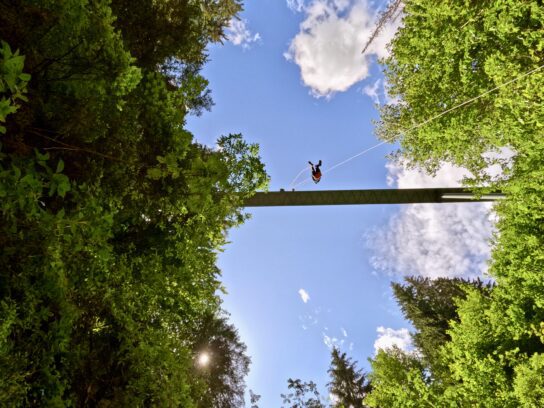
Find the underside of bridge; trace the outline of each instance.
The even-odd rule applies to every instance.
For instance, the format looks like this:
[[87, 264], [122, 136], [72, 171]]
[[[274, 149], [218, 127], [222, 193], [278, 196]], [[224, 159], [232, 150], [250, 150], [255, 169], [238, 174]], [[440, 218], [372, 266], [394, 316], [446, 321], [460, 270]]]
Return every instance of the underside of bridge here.
[[499, 192], [490, 193], [486, 190], [481, 188], [466, 189], [462, 188], [420, 188], [418, 189], [382, 189], [360, 190], [338, 190], [302, 191], [259, 192], [245, 202], [245, 207], [282, 206], [334, 205], [392, 204], [437, 203], [460, 203], [494, 201], [505, 196]]

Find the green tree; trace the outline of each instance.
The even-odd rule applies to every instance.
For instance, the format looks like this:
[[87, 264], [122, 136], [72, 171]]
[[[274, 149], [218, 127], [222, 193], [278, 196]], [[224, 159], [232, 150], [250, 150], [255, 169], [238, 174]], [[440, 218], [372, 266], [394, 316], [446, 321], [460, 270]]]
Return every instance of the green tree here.
[[[244, 406], [244, 394], [245, 386], [244, 379], [249, 371], [250, 358], [246, 356], [246, 346], [240, 340], [236, 329], [227, 320], [229, 316], [225, 313], [216, 313], [204, 315], [199, 323], [195, 333], [192, 348], [196, 356], [195, 376], [202, 381], [203, 391], [199, 390], [200, 397], [196, 406], [204, 408], [208, 407], [231, 408]], [[204, 352], [210, 359], [204, 364], [198, 364], [198, 358]]]
[[30, 78], [29, 74], [23, 73], [24, 60], [24, 56], [19, 55], [17, 50], [14, 54], [9, 46], [6, 42], [2, 41], [0, 43], [0, 108], [0, 134], [5, 133], [7, 129], [1, 123], [5, 122], [8, 115], [17, 111], [18, 107], [17, 100], [28, 101], [24, 93], [26, 93], [26, 85]]
[[448, 330], [451, 326], [451, 322], [459, 320], [457, 309], [456, 299], [466, 299], [465, 287], [473, 287], [482, 291], [491, 291], [492, 283], [485, 284], [478, 279], [473, 281], [456, 278], [452, 279], [444, 278], [432, 279], [420, 277], [406, 277], [405, 284], [397, 283], [392, 283], [394, 295], [404, 315], [412, 324], [416, 330], [413, 336], [414, 344], [428, 365], [429, 364], [435, 375], [440, 359], [437, 354], [442, 346], [451, 340]]
[[405, 352], [396, 347], [385, 350], [379, 350], [375, 357], [370, 360], [372, 369], [369, 375], [369, 379], [372, 385], [371, 392], [364, 398], [364, 403], [371, 407], [383, 407], [400, 408], [413, 407], [452, 406], [448, 404], [437, 404], [437, 398], [430, 386], [431, 380], [425, 371], [425, 367], [419, 358], [413, 354]]
[[258, 403], [261, 398], [261, 395], [255, 393], [251, 390], [249, 390], [250, 398], [251, 408], [258, 408]]
[[[198, 75], [198, 65], [179, 75], [166, 72], [162, 63], [148, 63], [133, 50], [122, 26], [122, 11], [109, 1], [22, 1], [0, 3], [0, 36], [25, 57], [23, 71], [32, 76], [27, 85], [29, 99], [6, 118], [0, 153], [0, 310], [5, 317], [0, 324], [0, 406], [134, 406], [197, 407], [211, 387], [237, 401], [249, 361], [235, 331], [220, 315], [220, 272], [215, 264], [228, 229], [244, 221], [242, 200], [268, 181], [256, 147], [243, 141], [241, 135], [223, 136], [216, 151], [193, 142], [193, 135], [184, 128], [186, 114], [207, 103], [206, 81]], [[191, 28], [198, 31], [180, 39], [173, 53], [165, 52], [164, 58], [178, 58], [180, 62], [205, 60], [203, 44], [215, 39], [230, 17], [223, 3], [213, 1], [201, 10], [201, 19]], [[195, 376], [194, 357], [198, 334], [211, 333], [215, 329], [220, 332], [208, 344], [229, 349], [215, 377]], [[197, 50], [185, 60], [180, 50], [192, 49]], [[185, 13], [173, 2], [171, 12]], [[179, 14], [178, 21], [192, 16]]]
[[[404, 10], [404, 22], [391, 44], [391, 55], [384, 60], [391, 94], [399, 98], [401, 102], [383, 107], [378, 133], [382, 139], [401, 142], [400, 155], [412, 165], [423, 167], [432, 172], [444, 161], [467, 167], [475, 175], [469, 183], [486, 182], [506, 193], [506, 199], [494, 206], [498, 215], [497, 232], [494, 238], [490, 273], [497, 283], [491, 291], [467, 285], [467, 296], [455, 296], [455, 287], [448, 289], [443, 300], [434, 289], [428, 291], [433, 302], [405, 290], [397, 290], [416, 325], [416, 343], [426, 359], [421, 361], [423, 370], [415, 371], [408, 388], [400, 386], [408, 380], [402, 378], [389, 386], [382, 386], [374, 380], [387, 384], [387, 377], [380, 377], [388, 365], [373, 364], [373, 390], [367, 403], [374, 406], [422, 406], [426, 398], [436, 406], [471, 406], [494, 407], [538, 406], [541, 397], [537, 377], [541, 371], [540, 356], [544, 351], [544, 337], [541, 323], [544, 319], [543, 272], [544, 145], [542, 141], [544, 62], [543, 8], [540, 1], [532, 0], [521, 2], [510, 0], [475, 2], [434, 2], [426, 0], [406, 0]], [[503, 179], [490, 177], [484, 170], [494, 159], [484, 153], [498, 151], [506, 146], [515, 153], [509, 164], [502, 160]], [[408, 365], [397, 366], [404, 376], [411, 372]], [[395, 397], [395, 390], [420, 390]], [[383, 360], [395, 366], [395, 360]]]
[[316, 384], [312, 381], [304, 382], [299, 379], [290, 379], [288, 381], [288, 388], [291, 392], [284, 394], [280, 394], [283, 400], [283, 404], [287, 404], [287, 407], [292, 408], [325, 408], [325, 405], [322, 401]]
[[475, 404], [484, 407], [500, 406], [509, 407], [516, 407], [518, 403], [512, 393], [512, 371], [507, 367], [516, 365], [520, 355], [519, 350], [514, 345], [515, 340], [494, 326], [493, 320], [498, 319], [493, 310], [494, 297], [495, 289], [491, 296], [474, 289], [470, 289], [467, 294], [467, 298], [459, 303], [459, 322], [454, 322], [450, 331], [451, 341], [442, 348], [442, 358], [449, 368], [451, 377], [454, 382], [448, 386], [447, 393], [453, 395], [458, 403], [463, 406]]
[[508, 146], [519, 152], [526, 151], [539, 139], [542, 123], [542, 108], [538, 101], [542, 100], [544, 74], [542, 70], [500, 89], [486, 96], [416, 128], [413, 127], [443, 112], [543, 65], [542, 51], [544, 40], [542, 34], [544, 12], [539, 1], [535, 0], [522, 2], [510, 0], [475, 2], [443, 2], [439, 4], [426, 0], [405, 0], [403, 24], [391, 44], [391, 55], [385, 59], [387, 80], [390, 86], [389, 93], [400, 99], [402, 103], [387, 105], [382, 109], [378, 133], [384, 140], [400, 141], [402, 155], [412, 163], [434, 170], [443, 160], [469, 168], [479, 178], [486, 178], [483, 169], [492, 160], [481, 155], [488, 151], [495, 151], [500, 147]]
[[543, 354], [534, 354], [530, 359], [517, 366], [514, 387], [514, 391], [521, 406], [526, 407], [536, 407], [544, 405], [544, 378], [543, 374], [544, 366], [544, 358]]
[[112, 9], [117, 18], [115, 24], [121, 31], [127, 47], [143, 67], [152, 68], [157, 64], [162, 64], [171, 58], [187, 64], [196, 64], [200, 67], [206, 60], [205, 48], [208, 43], [221, 41], [224, 37], [224, 30], [232, 17], [242, 10], [241, 0], [204, 0], [196, 2], [188, 0], [162, 0], [158, 1], [144, 0], [133, 1], [125, 0], [112, 0]]
[[370, 391], [371, 387], [361, 370], [357, 370], [356, 363], [346, 356], [346, 353], [341, 353], [335, 346], [331, 352], [331, 366], [328, 371], [331, 379], [328, 385], [330, 394], [334, 395], [333, 404], [334, 407], [364, 407], [363, 400], [366, 394]]

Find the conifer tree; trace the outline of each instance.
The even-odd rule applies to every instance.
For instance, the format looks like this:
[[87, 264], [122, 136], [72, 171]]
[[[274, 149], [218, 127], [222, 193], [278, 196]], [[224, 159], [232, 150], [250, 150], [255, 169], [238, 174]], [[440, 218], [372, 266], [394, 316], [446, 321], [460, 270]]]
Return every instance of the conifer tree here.
[[394, 294], [406, 318], [411, 321], [417, 332], [413, 336], [415, 345], [422, 354], [424, 358], [432, 367], [436, 364], [438, 348], [451, 339], [447, 331], [451, 325], [451, 321], [459, 321], [457, 309], [456, 300], [466, 299], [466, 293], [465, 288], [470, 286], [482, 291], [487, 291], [491, 288], [492, 284], [485, 284], [479, 279], [473, 281], [455, 278], [456, 279], [440, 278], [434, 280], [421, 277], [407, 277], [404, 284], [392, 283]]
[[341, 353], [335, 346], [331, 353], [331, 366], [328, 372], [331, 377], [331, 381], [328, 385], [330, 394], [334, 395], [333, 407], [338, 408], [363, 407], [363, 400], [365, 396], [370, 390], [370, 385], [362, 371], [357, 369], [356, 362], [347, 357], [345, 353]]

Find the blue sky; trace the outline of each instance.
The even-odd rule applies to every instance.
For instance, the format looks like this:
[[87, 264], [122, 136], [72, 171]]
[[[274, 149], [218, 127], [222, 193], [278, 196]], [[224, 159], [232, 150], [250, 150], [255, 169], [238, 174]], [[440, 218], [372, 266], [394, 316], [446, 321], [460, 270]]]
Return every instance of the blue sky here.
[[[325, 397], [331, 345], [336, 344], [368, 372], [367, 358], [374, 354], [376, 345], [384, 347], [394, 342], [407, 348], [409, 325], [402, 317], [390, 291], [390, 280], [409, 274], [428, 276], [476, 276], [485, 271], [489, 248], [487, 240], [492, 230], [492, 221], [485, 206], [478, 204], [448, 205], [311, 207], [251, 209], [252, 219], [228, 235], [230, 243], [218, 257], [225, 287], [224, 306], [238, 329], [252, 359], [251, 371], [247, 379], [248, 388], [261, 395], [260, 408], [281, 406], [280, 394], [287, 391], [287, 378], [316, 381]], [[389, 102], [377, 57], [387, 55], [385, 46], [401, 19], [386, 28], [365, 58], [359, 53], [372, 28], [376, 12], [384, 3], [359, 0], [261, 0], [247, 3], [239, 21], [233, 23], [227, 42], [209, 47], [210, 60], [202, 72], [209, 82], [215, 106], [200, 117], [189, 119], [188, 126], [200, 142], [212, 145], [221, 134], [242, 133], [248, 141], [258, 143], [271, 180], [270, 190], [287, 189], [309, 160], [322, 160], [324, 170], [380, 142], [373, 135], [372, 121], [379, 118], [374, 104]], [[383, 145], [323, 176], [321, 184], [307, 183], [296, 188], [301, 190], [452, 186], [466, 173], [447, 164], [435, 179], [388, 162], [385, 157], [395, 146]]]

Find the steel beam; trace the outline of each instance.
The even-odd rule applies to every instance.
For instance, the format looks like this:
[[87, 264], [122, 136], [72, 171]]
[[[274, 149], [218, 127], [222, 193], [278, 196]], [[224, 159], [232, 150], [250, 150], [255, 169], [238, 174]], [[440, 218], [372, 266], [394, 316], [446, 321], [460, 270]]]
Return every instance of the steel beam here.
[[[383, 189], [361, 190], [338, 190], [302, 191], [258, 192], [244, 203], [246, 207], [281, 206], [335, 205], [389, 204], [439, 203], [466, 202], [477, 202], [492, 201], [505, 197], [500, 192], [486, 193], [480, 188], [473, 189], [455, 188], [421, 188], [419, 189]], [[479, 194], [479, 198], [474, 197]]]

